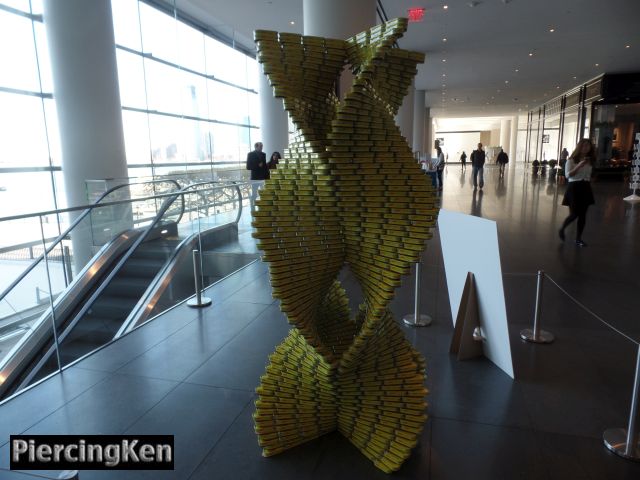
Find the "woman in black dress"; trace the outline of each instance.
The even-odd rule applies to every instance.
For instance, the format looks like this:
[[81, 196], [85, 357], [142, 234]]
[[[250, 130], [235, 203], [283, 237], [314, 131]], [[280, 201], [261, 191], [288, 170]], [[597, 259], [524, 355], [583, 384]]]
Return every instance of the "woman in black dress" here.
[[565, 167], [565, 174], [568, 181], [568, 185], [563, 200], [562, 204], [570, 207], [570, 214], [565, 220], [559, 232], [560, 239], [565, 241], [565, 230], [568, 225], [577, 219], [576, 245], [582, 247], [587, 245], [582, 239], [582, 235], [586, 222], [586, 215], [588, 207], [595, 203], [590, 184], [591, 175], [596, 153], [593, 145], [589, 139], [581, 139], [576, 148], [567, 161]]

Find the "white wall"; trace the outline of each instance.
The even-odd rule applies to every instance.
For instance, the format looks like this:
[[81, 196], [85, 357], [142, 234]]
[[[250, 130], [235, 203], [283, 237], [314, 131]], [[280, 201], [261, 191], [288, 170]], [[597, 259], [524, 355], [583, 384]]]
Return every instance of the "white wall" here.
[[458, 162], [463, 149], [466, 153], [468, 162], [471, 153], [477, 146], [480, 141], [480, 132], [470, 132], [442, 133], [436, 132], [434, 138], [440, 138], [444, 139], [444, 144], [440, 145], [445, 155], [449, 154], [449, 162]]

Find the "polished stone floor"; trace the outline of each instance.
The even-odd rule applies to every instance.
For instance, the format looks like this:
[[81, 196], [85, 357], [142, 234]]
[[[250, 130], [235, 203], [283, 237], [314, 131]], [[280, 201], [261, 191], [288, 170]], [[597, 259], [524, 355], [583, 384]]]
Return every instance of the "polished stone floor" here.
[[[628, 205], [621, 199], [629, 193], [622, 183], [594, 182], [597, 205], [590, 209], [584, 238], [589, 246], [581, 249], [568, 240], [561, 243], [556, 232], [567, 211], [560, 204], [564, 187], [531, 175], [527, 168], [511, 165], [504, 180], [498, 180], [496, 168], [488, 166], [484, 191], [474, 191], [470, 184], [470, 169], [464, 174], [458, 165], [449, 165], [446, 170], [442, 207], [497, 221], [512, 352], [517, 379], [513, 381], [487, 360], [459, 362], [447, 353], [453, 329], [437, 230], [424, 255], [422, 305], [435, 318], [432, 326], [421, 329], [404, 327], [407, 337], [427, 359], [429, 419], [414, 454], [392, 478], [450, 480], [480, 479], [611, 480], [640, 478], [640, 465], [617, 457], [604, 448], [601, 437], [605, 428], [626, 426], [639, 332], [640, 205]], [[175, 472], [81, 472], [80, 479], [336, 479], [388, 479], [337, 432], [272, 458], [261, 458], [251, 419], [255, 389], [269, 354], [288, 332], [288, 324], [271, 296], [266, 266], [258, 261], [208, 289], [215, 305], [199, 311], [178, 307], [0, 407], [0, 469], [8, 468], [8, 435], [20, 433], [135, 434], [175, 434]], [[519, 341], [518, 332], [532, 323], [536, 271], [542, 269], [585, 307], [632, 338], [626, 340], [549, 283], [545, 283], [542, 323], [558, 338], [552, 345], [533, 345]], [[407, 277], [390, 307], [399, 318], [413, 306], [412, 278]], [[238, 251], [251, 252], [252, 242], [246, 223]], [[29, 479], [26, 475], [0, 470], [0, 479]], [[358, 292], [347, 270], [342, 276], [349, 291]], [[468, 238], [468, 249], [474, 249], [474, 238]]]

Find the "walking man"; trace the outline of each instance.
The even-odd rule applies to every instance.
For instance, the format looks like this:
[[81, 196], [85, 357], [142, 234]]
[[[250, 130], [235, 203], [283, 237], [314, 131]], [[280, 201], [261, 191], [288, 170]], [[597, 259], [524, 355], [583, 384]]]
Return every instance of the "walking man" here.
[[462, 170], [466, 170], [466, 162], [467, 156], [465, 152], [466, 151], [463, 151], [460, 157], [461, 164], [462, 166]]
[[499, 175], [500, 177], [504, 177], [505, 166], [509, 161], [508, 155], [505, 153], [503, 149], [501, 149], [501, 150], [497, 157], [497, 162], [499, 166]]
[[478, 187], [478, 174], [479, 176], [479, 187], [481, 191], [484, 184], [484, 172], [483, 172], [485, 161], [485, 153], [482, 149], [483, 146], [482, 143], [478, 143], [477, 150], [474, 150], [471, 155], [472, 172], [474, 189]]

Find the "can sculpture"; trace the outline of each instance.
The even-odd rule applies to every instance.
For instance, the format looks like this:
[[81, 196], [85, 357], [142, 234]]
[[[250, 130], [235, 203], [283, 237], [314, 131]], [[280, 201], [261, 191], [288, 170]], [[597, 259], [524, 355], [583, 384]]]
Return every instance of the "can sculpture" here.
[[[389, 473], [399, 468], [419, 439], [426, 417], [425, 361], [406, 339], [387, 307], [402, 279], [420, 255], [436, 221], [438, 206], [436, 193], [420, 169], [393, 119], [425, 55], [392, 47], [407, 27], [407, 20], [400, 17], [345, 40], [331, 39], [268, 31], [255, 31], [259, 62], [296, 126], [295, 137], [262, 191], [253, 217], [254, 235], [269, 267], [273, 294], [294, 328], [270, 357], [259, 387], [254, 416], [255, 428], [264, 456], [271, 456], [337, 429], [380, 469]], [[364, 300], [355, 319], [351, 316], [347, 296], [336, 277], [346, 263], [361, 284]], [[354, 74], [353, 84], [342, 100], [337, 99], [335, 86], [346, 63]]]

